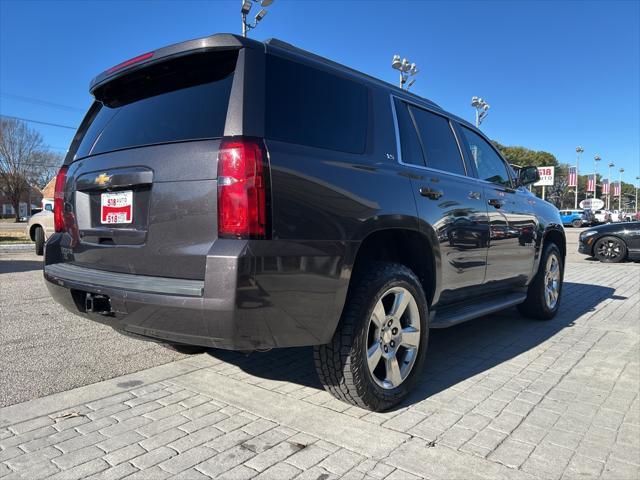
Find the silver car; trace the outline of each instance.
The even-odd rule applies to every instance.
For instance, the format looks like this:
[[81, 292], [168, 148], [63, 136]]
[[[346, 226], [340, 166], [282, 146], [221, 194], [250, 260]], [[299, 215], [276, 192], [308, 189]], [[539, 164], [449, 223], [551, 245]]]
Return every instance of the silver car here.
[[48, 210], [44, 210], [31, 216], [25, 229], [25, 234], [28, 235], [31, 240], [35, 242], [35, 251], [37, 255], [43, 255], [45, 242], [54, 232], [54, 215], [52, 211]]

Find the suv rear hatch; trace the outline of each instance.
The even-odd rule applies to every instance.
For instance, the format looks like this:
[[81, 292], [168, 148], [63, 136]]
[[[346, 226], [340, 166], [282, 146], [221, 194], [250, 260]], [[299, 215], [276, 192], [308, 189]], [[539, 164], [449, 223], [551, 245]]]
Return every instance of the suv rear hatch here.
[[[217, 235], [217, 157], [223, 135], [239, 49], [196, 51], [151, 62], [138, 68], [129, 68], [138, 59], [147, 60], [152, 54], [143, 55], [107, 71], [92, 92], [96, 98], [73, 142], [66, 163], [68, 167], [64, 197], [66, 229], [70, 236], [69, 247], [63, 257], [76, 265], [117, 272], [189, 279], [203, 279], [205, 274], [205, 257]], [[112, 76], [113, 70], [125, 69], [121, 75]]]

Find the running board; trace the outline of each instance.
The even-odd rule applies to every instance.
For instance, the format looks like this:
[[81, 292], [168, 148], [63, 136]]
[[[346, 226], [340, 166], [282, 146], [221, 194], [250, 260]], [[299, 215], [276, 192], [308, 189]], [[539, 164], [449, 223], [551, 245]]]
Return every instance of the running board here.
[[522, 303], [526, 298], [526, 293], [515, 292], [487, 298], [483, 300], [451, 305], [437, 310], [430, 322], [430, 328], [445, 328], [476, 318]]

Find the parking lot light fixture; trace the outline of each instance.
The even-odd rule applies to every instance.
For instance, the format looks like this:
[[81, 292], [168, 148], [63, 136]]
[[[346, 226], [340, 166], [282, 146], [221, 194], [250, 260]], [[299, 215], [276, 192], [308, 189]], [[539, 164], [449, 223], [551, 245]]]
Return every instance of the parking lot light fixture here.
[[415, 63], [413, 63], [406, 59], [407, 58], [400, 59], [400, 55], [397, 54], [393, 56], [392, 61], [391, 67], [394, 69], [399, 71], [400, 78], [399, 83], [399, 88], [408, 90], [415, 82], [415, 78], [411, 80], [406, 87], [405, 87], [410, 77], [417, 75], [419, 71]]
[[[248, 31], [255, 28], [263, 19], [266, 16], [267, 12], [266, 8], [273, 4], [273, 0], [242, 0], [241, 14], [242, 18], [242, 33], [243, 37], [247, 37]], [[258, 3], [258, 1], [263, 8], [255, 15], [253, 23], [247, 23], [247, 15], [250, 13], [253, 3]]]
[[488, 112], [490, 105], [481, 98], [474, 95], [471, 100], [471, 106], [475, 108], [475, 124], [478, 129], [483, 120], [488, 114]]

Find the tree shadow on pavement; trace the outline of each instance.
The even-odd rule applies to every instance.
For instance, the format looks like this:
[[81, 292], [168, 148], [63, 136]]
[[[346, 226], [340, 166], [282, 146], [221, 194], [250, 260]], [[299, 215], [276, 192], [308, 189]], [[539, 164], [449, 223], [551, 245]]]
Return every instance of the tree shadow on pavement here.
[[[549, 321], [532, 320], [521, 316], [515, 307], [445, 329], [430, 330], [429, 348], [425, 368], [415, 390], [403, 405], [415, 403], [528, 351], [565, 329], [574, 327], [574, 321], [584, 314], [595, 310], [599, 304], [608, 299], [623, 300], [627, 297], [616, 296], [613, 288], [581, 283], [565, 282], [561, 306], [557, 316]], [[250, 375], [272, 380], [284, 381], [322, 389], [315, 372], [312, 347], [301, 348], [275, 349], [268, 352], [248, 355], [229, 351], [213, 350], [209, 353], [214, 357], [237, 366]]]
[[11, 273], [17, 273], [38, 270], [43, 270], [43, 261], [21, 260], [0, 260], [0, 274]]

